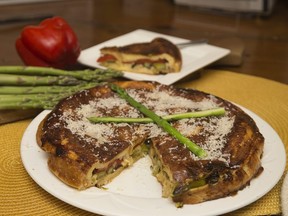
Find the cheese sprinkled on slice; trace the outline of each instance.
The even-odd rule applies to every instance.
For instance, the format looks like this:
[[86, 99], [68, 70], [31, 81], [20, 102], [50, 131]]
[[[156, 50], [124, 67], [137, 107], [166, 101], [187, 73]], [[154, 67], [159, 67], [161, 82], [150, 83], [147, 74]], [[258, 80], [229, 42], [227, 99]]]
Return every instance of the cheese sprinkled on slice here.
[[[147, 107], [152, 110], [158, 115], [162, 116], [166, 115], [171, 114], [171, 109], [173, 109], [173, 114], [180, 113], [184, 113], [189, 111], [204, 110], [212, 109], [218, 107], [218, 105], [217, 104], [213, 102], [213, 98], [209, 99], [205, 99], [199, 102], [196, 102], [180, 96], [171, 95], [171, 92], [169, 95], [169, 92], [165, 91], [161, 91], [158, 89], [152, 92], [141, 92], [132, 89], [127, 91], [130, 95], [132, 97], [137, 101], [141, 103]], [[145, 95], [145, 97], [142, 96]]]
[[[137, 110], [128, 104], [125, 100], [120, 98], [116, 94], [108, 98], [95, 98], [87, 104], [83, 104], [78, 109], [67, 111], [63, 114], [62, 119], [65, 123], [66, 127], [73, 133], [86, 141], [90, 141], [99, 146], [105, 143], [109, 143], [113, 137], [117, 136], [117, 128], [124, 127], [128, 127], [133, 130], [133, 137], [127, 142], [133, 142], [139, 135], [143, 136], [147, 139], [155, 137], [163, 136], [163, 140], [169, 135], [155, 124], [151, 123], [147, 124], [109, 123], [105, 123], [94, 124], [89, 122], [87, 118], [93, 116], [97, 116], [101, 117], [106, 116], [131, 117], [135, 118], [144, 116]], [[193, 140], [193, 136], [202, 136], [204, 142], [198, 143], [208, 154], [207, 160], [220, 160], [229, 163], [229, 155], [223, 155], [222, 151], [227, 141], [226, 138], [234, 125], [234, 118], [229, 116], [228, 111], [224, 116], [195, 118], [185, 119], [179, 120], [172, 123], [183, 135], [189, 137]], [[176, 96], [168, 90], [160, 90], [157, 88], [151, 92], [146, 90], [132, 89], [126, 91], [136, 100], [146, 106], [157, 114], [161, 116], [178, 113], [182, 113], [215, 108], [220, 106], [214, 96], [207, 97], [200, 101], [196, 102], [181, 96]], [[191, 153], [191, 157], [196, 160], [198, 159], [195, 155]], [[175, 151], [171, 148], [171, 154]]]
[[[215, 160], [215, 159], [223, 161], [229, 163], [229, 155], [223, 155], [222, 149], [225, 145], [227, 136], [230, 132], [233, 126], [234, 122], [234, 117], [228, 117], [227, 115], [220, 117], [209, 117], [209, 121], [205, 121], [204, 118], [197, 118], [185, 120], [179, 120], [180, 124], [178, 129], [182, 132], [184, 136], [190, 137], [194, 135], [201, 136], [205, 140], [201, 143], [196, 143], [199, 145], [206, 151], [208, 155], [206, 159]], [[194, 155], [192, 156], [196, 159]], [[186, 126], [189, 125], [189, 127]]]

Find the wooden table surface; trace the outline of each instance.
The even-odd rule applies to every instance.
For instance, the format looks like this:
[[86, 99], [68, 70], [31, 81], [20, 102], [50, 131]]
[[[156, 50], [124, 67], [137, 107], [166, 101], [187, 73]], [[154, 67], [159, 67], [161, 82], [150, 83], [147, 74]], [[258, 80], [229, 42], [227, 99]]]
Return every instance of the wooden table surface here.
[[[210, 65], [211, 68], [223, 69], [263, 77], [288, 84], [288, 30], [287, 26], [288, 16], [288, 1], [278, 1], [271, 15], [265, 17], [257, 15], [251, 15], [235, 13], [225, 13], [217, 11], [205, 11], [189, 7], [177, 5], [171, 0], [135, 0], [131, 1], [119, 0], [67, 0], [65, 1], [51, 1], [53, 2], [13, 5], [6, 5], [0, 6], [0, 65], [21, 65], [22, 62], [18, 56], [14, 47], [14, 42], [21, 30], [26, 25], [34, 25], [39, 23], [41, 19], [21, 21], [16, 19], [24, 17], [28, 18], [40, 16], [61, 16], [67, 20], [74, 29], [79, 38], [82, 49], [84, 49], [117, 36], [121, 35], [139, 28], [189, 39], [207, 38], [209, 43], [232, 49], [235, 54], [236, 58], [217, 64]], [[15, 22], [8, 22], [12, 19]]]

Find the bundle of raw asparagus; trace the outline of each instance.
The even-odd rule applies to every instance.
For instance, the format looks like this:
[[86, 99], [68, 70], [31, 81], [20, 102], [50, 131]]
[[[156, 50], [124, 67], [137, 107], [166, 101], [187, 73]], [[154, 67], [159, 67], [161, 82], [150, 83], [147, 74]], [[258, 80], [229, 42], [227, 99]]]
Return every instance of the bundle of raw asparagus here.
[[29, 109], [33, 108], [48, 109], [52, 109], [57, 104], [59, 100], [81, 90], [90, 88], [106, 81], [122, 76], [122, 72], [106, 69], [108, 70], [98, 69], [92, 70], [70, 71], [44, 67], [20, 66], [0, 66], [0, 110], [15, 109]]

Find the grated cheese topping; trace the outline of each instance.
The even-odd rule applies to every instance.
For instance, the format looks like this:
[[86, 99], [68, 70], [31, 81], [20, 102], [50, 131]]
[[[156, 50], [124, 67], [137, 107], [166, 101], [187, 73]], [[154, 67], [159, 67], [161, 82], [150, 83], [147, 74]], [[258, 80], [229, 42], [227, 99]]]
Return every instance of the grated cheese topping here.
[[[132, 143], [139, 135], [145, 135], [147, 139], [162, 136], [169, 136], [164, 131], [155, 124], [151, 123], [147, 124], [109, 123], [102, 123], [94, 124], [89, 122], [88, 117], [96, 116], [100, 117], [111, 116], [131, 117], [135, 118], [144, 116], [138, 110], [131, 106], [123, 99], [122, 99], [115, 94], [113, 97], [105, 98], [96, 98], [74, 110], [65, 111], [60, 119], [65, 122], [65, 127], [80, 138], [99, 146], [109, 142], [113, 136], [117, 136], [117, 128], [123, 127], [127, 127], [133, 130], [132, 138], [127, 134], [121, 134], [121, 136], [127, 136], [127, 141]], [[224, 116], [218, 116], [184, 119], [176, 121], [173, 124], [184, 136], [193, 137], [193, 135], [202, 136], [205, 138], [203, 142], [197, 144], [201, 146], [208, 154], [207, 160], [220, 160], [229, 164], [229, 155], [224, 155], [222, 152], [226, 142], [226, 138], [233, 126], [234, 122], [234, 117], [230, 117], [227, 111]], [[194, 111], [212, 109], [220, 106], [214, 96], [210, 96], [198, 102], [190, 100], [182, 96], [175, 96], [172, 91], [161, 91], [157, 89], [152, 92], [136, 89], [126, 90], [130, 96], [150, 109], [160, 116], [171, 114], [182, 113]], [[173, 157], [173, 152], [177, 152], [176, 147], [169, 150]], [[195, 160], [199, 159], [191, 152], [191, 157]], [[185, 161], [185, 158], [180, 159]]]

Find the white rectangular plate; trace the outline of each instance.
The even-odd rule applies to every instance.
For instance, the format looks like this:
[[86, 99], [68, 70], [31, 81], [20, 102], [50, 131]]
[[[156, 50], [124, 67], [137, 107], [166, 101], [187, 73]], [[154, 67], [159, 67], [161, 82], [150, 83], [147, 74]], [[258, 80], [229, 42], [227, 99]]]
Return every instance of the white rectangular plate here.
[[[170, 85], [192, 73], [222, 58], [230, 53], [230, 50], [214, 46], [207, 44], [195, 44], [185, 48], [180, 49], [182, 56], [182, 68], [180, 72], [175, 73], [171, 73], [163, 75], [152, 75], [135, 73], [124, 71], [124, 77], [133, 80], [155, 81], [163, 84]], [[100, 56], [100, 49], [106, 46], [124, 46], [132, 43], [136, 43], [149, 42], [157, 37], [162, 37], [167, 39], [176, 44], [186, 42], [190, 41], [189, 40], [167, 35], [153, 32], [141, 29], [139, 29], [123, 35], [99, 44], [89, 48], [82, 51], [78, 59], [78, 62], [84, 65], [97, 68], [105, 68], [98, 64], [97, 60]]]

